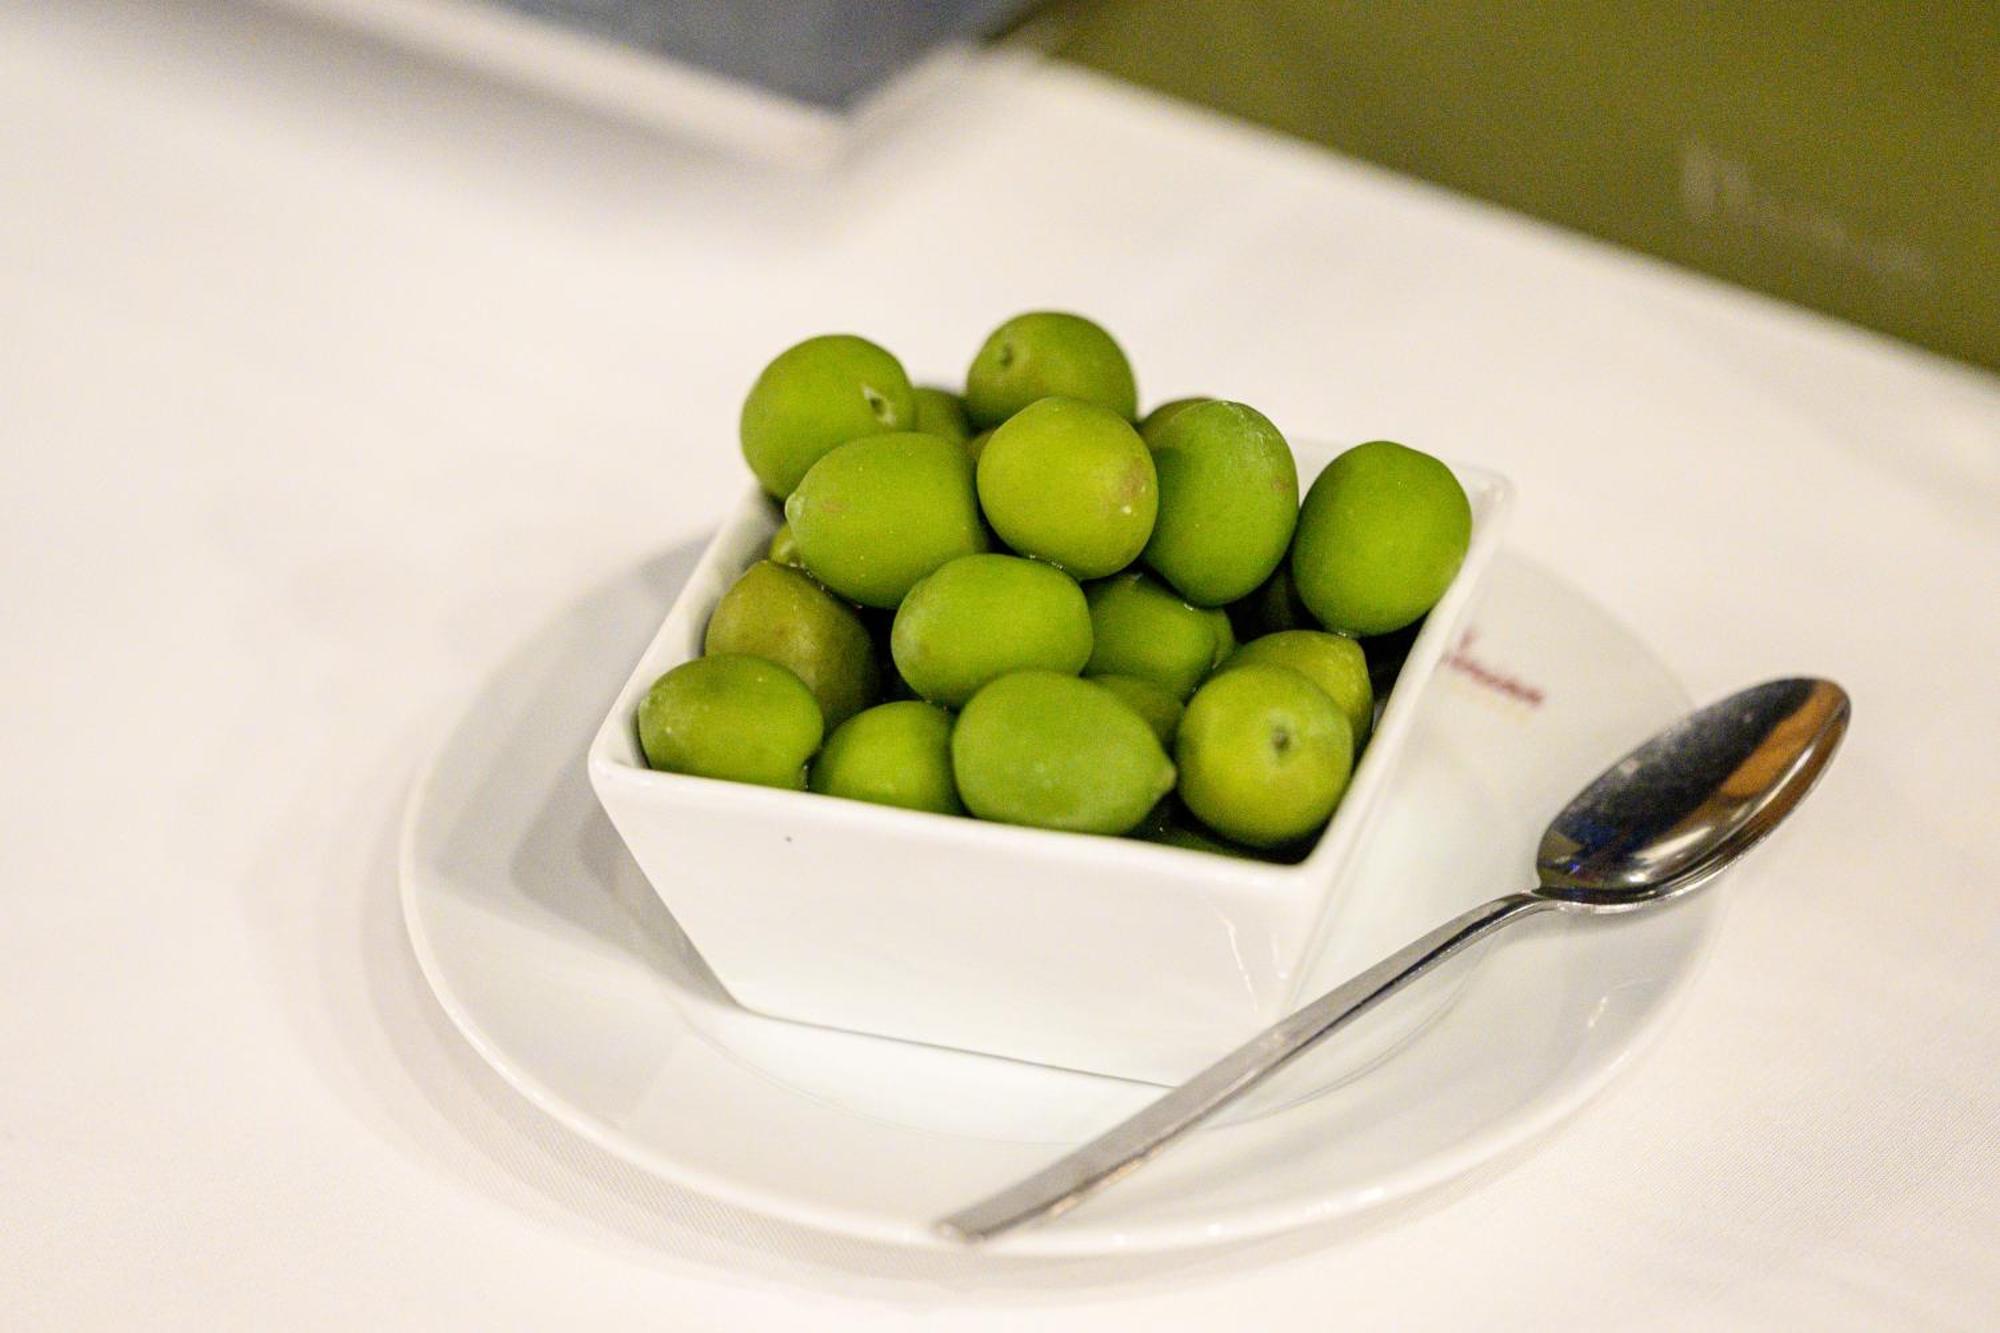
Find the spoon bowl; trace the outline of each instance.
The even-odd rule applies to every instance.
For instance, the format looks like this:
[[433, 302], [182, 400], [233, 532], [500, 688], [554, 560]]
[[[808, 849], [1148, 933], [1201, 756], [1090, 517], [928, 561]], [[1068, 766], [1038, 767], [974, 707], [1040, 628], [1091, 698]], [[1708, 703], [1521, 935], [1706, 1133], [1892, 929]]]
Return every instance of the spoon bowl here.
[[1703, 884], [1773, 830], [1808, 793], [1837, 749], [1851, 716], [1848, 697], [1837, 684], [1814, 678], [1786, 678], [1747, 689], [1678, 720], [1605, 771], [1557, 814], [1543, 835], [1537, 855], [1538, 896], [1570, 909], [1597, 912], [1627, 911], [1684, 894]]

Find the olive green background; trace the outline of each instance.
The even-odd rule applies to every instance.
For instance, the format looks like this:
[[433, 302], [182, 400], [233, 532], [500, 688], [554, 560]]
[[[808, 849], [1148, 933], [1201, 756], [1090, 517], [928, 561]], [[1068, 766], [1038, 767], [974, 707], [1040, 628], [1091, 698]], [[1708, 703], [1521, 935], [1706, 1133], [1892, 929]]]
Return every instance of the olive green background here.
[[1540, 3], [1299, 0], [1074, 0], [1058, 9], [1057, 50], [1073, 60], [1560, 223], [1993, 367], [2000, 367], [2000, 2], [1683, 3], [1552, 0]]

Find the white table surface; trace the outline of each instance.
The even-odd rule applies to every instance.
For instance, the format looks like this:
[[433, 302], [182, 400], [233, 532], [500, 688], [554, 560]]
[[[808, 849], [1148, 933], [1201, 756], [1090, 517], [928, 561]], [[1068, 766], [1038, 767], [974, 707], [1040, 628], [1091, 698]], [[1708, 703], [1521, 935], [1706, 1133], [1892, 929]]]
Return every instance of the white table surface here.
[[[962, 1328], [1993, 1326], [2000, 1320], [2000, 762], [2000, 380], [1068, 70], [997, 59], [904, 132], [824, 179], [746, 170], [304, 21], [218, 3], [111, 4], [0, 3], [0, 810], [0, 1324], [12, 1329], [509, 1327]], [[1301, 435], [1396, 438], [1490, 463], [1520, 486], [1512, 543], [1619, 609], [1702, 697], [1784, 671], [1831, 674], [1857, 699], [1851, 743], [1819, 794], [1742, 879], [1715, 956], [1666, 1039], [1611, 1092], [1534, 1150], [1390, 1217], [1192, 1257], [1037, 1264], [894, 1254], [768, 1223], [652, 1181], [558, 1131], [485, 1071], [430, 1002], [400, 931], [392, 865], [396, 813], [427, 746], [482, 672], [578, 590], [705, 531], [742, 476], [732, 428], [739, 393], [767, 355], [805, 333], [851, 326], [896, 347], [921, 377], [952, 377], [999, 317], [1051, 302], [1096, 313], [1128, 343], [1148, 395], [1227, 391]]]

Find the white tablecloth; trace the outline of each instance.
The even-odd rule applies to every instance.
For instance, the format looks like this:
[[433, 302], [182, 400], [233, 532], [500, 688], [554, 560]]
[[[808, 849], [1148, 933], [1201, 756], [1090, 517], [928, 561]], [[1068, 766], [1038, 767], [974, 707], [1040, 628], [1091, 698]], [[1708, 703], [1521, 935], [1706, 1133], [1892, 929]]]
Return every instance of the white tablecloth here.
[[[0, 5], [0, 755], [0, 1324], [12, 1329], [510, 1327], [962, 1328], [1987, 1326], [2000, 1322], [2000, 861], [1994, 672], [2000, 654], [2000, 382], [1894, 344], [1072, 71], [1004, 57], [849, 168], [820, 179], [745, 169], [312, 24], [221, 3], [11, 3]], [[577, 590], [703, 532], [741, 479], [733, 422], [739, 392], [773, 349], [828, 326], [865, 330], [930, 378], [956, 376], [989, 325], [1047, 303], [1094, 312], [1128, 343], [1148, 395], [1226, 391], [1304, 436], [1389, 436], [1498, 467], [1520, 486], [1512, 542], [1620, 610], [1702, 697], [1792, 670], [1833, 675], [1856, 697], [1855, 732], [1823, 789], [1742, 882], [1714, 958], [1668, 1037], [1606, 1096], [1535, 1150], [1393, 1216], [1187, 1258], [1037, 1264], [890, 1253], [754, 1219], [629, 1171], [547, 1123], [489, 1074], [434, 1009], [401, 936], [392, 873], [396, 813], [424, 750], [485, 669]]]

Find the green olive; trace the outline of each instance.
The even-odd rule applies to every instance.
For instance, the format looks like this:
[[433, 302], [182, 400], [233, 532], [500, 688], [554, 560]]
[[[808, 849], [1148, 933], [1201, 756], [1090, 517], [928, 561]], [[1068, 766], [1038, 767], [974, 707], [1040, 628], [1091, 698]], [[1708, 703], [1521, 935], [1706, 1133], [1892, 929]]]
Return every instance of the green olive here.
[[1368, 663], [1361, 644], [1345, 636], [1317, 630], [1288, 630], [1260, 637], [1240, 647], [1228, 661], [1229, 668], [1258, 661], [1292, 668], [1319, 686], [1340, 709], [1350, 725], [1355, 750], [1359, 751], [1372, 729], [1374, 699]]
[[1087, 586], [1094, 648], [1084, 671], [1090, 676], [1131, 675], [1152, 681], [1184, 701], [1233, 647], [1233, 640], [1225, 640], [1227, 617], [1219, 612], [1192, 607], [1148, 574], [1133, 571]]
[[1158, 434], [1173, 417], [1186, 408], [1212, 400], [1205, 396], [1191, 396], [1170, 400], [1155, 407], [1143, 417], [1139, 423], [1140, 434], [1149, 447], [1153, 447]]
[[705, 630], [704, 652], [711, 654], [745, 654], [764, 658], [790, 669], [813, 691], [828, 726], [836, 726], [880, 698], [880, 665], [870, 633], [853, 609], [799, 570], [765, 561], [752, 565], [720, 599]]
[[941, 708], [918, 700], [882, 704], [855, 715], [835, 730], [811, 766], [810, 789], [817, 793], [909, 809], [948, 814], [963, 814], [952, 773], [950, 753], [951, 715]]
[[1266, 417], [1243, 404], [1216, 400], [1190, 404], [1173, 414], [1150, 438], [1159, 487], [1158, 516], [1142, 559], [1185, 598], [1200, 606], [1219, 606], [1251, 594], [1281, 564], [1290, 544], [1299, 511], [1298, 477], [1289, 445]]
[[1153, 531], [1158, 498], [1153, 458], [1131, 425], [1105, 408], [1075, 399], [1047, 397], [1013, 416], [993, 432], [976, 465], [979, 503], [997, 535], [1013, 550], [1054, 563], [1078, 578], [1099, 578], [1124, 568], [1138, 556]]
[[1111, 674], [1088, 677], [1095, 683], [1110, 691], [1141, 715], [1153, 730], [1163, 746], [1171, 745], [1183, 711], [1182, 701], [1170, 691], [1153, 680], [1136, 676]]
[[1376, 441], [1349, 449], [1328, 465], [1311, 486], [1301, 511], [1291, 559], [1292, 576], [1299, 595], [1323, 627], [1356, 636], [1379, 635], [1402, 628], [1427, 612], [1444, 593], [1463, 561], [1469, 545], [1473, 517], [1466, 494], [1448, 467], [1429, 455], [1389, 441]]
[[1091, 656], [1092, 634], [1090, 613], [1082, 589], [1063, 572], [1047, 564], [1010, 555], [980, 553], [950, 561], [914, 586], [896, 613], [891, 650], [899, 673], [921, 697], [951, 707], [961, 707], [986, 683], [1010, 672], [1038, 668], [1075, 675]]
[[925, 386], [914, 389], [915, 409], [915, 430], [962, 443], [968, 441], [973, 432], [967, 417], [963, 401], [959, 396], [946, 390]]
[[912, 429], [916, 419], [916, 401], [909, 381], [898, 359], [879, 346], [850, 334], [813, 337], [784, 351], [763, 369], [744, 402], [740, 420], [740, 440], [745, 459], [766, 491], [781, 500], [789, 495], [807, 471], [834, 448], [863, 436]]
[[1231, 604], [1228, 610], [1237, 637], [1246, 641], [1268, 634], [1293, 629], [1318, 629], [1319, 625], [1296, 593], [1288, 560], [1281, 563], [1255, 591]]
[[1308, 836], [1330, 817], [1346, 787], [1352, 763], [1352, 738], [1347, 722], [1332, 700], [1306, 677], [1287, 667], [1253, 662], [1217, 673], [1189, 701], [1175, 742], [1182, 801], [1199, 820], [1227, 838], [1254, 847], [1276, 847]]
[[968, 371], [965, 401], [973, 425], [993, 428], [1034, 402], [1047, 397], [1067, 397], [1099, 404], [1129, 422], [1136, 417], [1136, 386], [1129, 361], [1114, 339], [1100, 326], [1082, 316], [1058, 312], [1031, 312], [1007, 320], [986, 339]]
[[866, 437], [833, 450], [810, 470], [786, 503], [786, 513], [807, 569], [830, 589], [858, 603], [879, 608], [896, 608], [915, 583], [951, 559], [985, 550], [988, 542], [974, 489], [972, 466], [960, 444], [918, 432]]
[[776, 564], [796, 568], [803, 568], [803, 562], [798, 550], [796, 539], [788, 523], [781, 523], [771, 540], [767, 550], [767, 559]]
[[709, 655], [682, 664], [658, 678], [638, 708], [637, 727], [642, 749], [650, 767], [664, 771], [790, 789], [805, 789], [807, 763], [823, 739], [823, 719], [812, 693], [790, 670], [756, 656]]
[[984, 687], [965, 707], [952, 734], [953, 769], [962, 801], [978, 817], [1014, 824], [1108, 834], [1124, 833], [1138, 824], [1174, 783], [1174, 767], [1147, 721], [1107, 689], [1079, 677], [1044, 671], [1024, 671], [1000, 678]]

